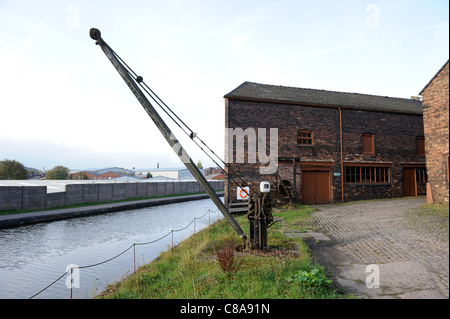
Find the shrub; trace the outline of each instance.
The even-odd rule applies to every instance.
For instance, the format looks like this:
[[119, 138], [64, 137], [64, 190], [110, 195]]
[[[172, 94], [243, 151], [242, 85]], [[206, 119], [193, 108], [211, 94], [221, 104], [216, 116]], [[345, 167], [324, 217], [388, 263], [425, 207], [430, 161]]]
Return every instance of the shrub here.
[[292, 281], [296, 282], [303, 287], [305, 291], [314, 293], [321, 289], [327, 288], [331, 286], [332, 281], [327, 278], [319, 268], [314, 268], [308, 271], [303, 270], [298, 272], [292, 276]]
[[233, 239], [230, 240], [228, 240], [220, 247], [216, 248], [216, 256], [219, 263], [219, 264], [224, 272], [229, 275], [238, 271], [239, 266], [235, 261], [234, 254], [235, 248], [235, 244]]

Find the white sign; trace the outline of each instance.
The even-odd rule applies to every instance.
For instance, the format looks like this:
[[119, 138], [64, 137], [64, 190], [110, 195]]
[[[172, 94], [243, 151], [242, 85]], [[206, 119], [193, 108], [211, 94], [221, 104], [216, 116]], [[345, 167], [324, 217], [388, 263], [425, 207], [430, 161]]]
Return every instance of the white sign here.
[[237, 187], [237, 200], [247, 200], [249, 199], [249, 195], [250, 191], [248, 185], [247, 187], [240, 188], [242, 187]]

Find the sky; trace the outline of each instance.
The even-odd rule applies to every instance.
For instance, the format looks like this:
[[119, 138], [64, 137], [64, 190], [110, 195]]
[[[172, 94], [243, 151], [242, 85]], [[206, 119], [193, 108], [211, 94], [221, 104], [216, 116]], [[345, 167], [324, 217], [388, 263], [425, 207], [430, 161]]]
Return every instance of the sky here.
[[[99, 28], [104, 39], [166, 104], [222, 158], [224, 154], [224, 95], [246, 81], [268, 84], [407, 98], [416, 96], [449, 58], [449, 2], [442, 0], [423, 1], [409, 0], [384, 1], [368, 0], [320, 0], [316, 1], [288, 0], [271, 1], [263, 0], [168, 0], [126, 1], [0, 0], [0, 159], [16, 160], [28, 167], [48, 169], [61, 165], [74, 169], [101, 168], [117, 166], [127, 168], [182, 167], [183, 165], [101, 50], [89, 36], [90, 27]], [[216, 165], [157, 109], [193, 160], [202, 162], [204, 167]]]

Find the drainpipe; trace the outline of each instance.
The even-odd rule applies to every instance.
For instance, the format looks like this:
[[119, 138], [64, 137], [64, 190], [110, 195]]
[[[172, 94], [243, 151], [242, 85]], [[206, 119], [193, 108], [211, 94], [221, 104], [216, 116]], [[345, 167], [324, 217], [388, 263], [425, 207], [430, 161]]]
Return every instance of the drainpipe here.
[[340, 167], [341, 173], [340, 171], [341, 179], [341, 194], [342, 202], [344, 202], [344, 179], [343, 156], [343, 140], [342, 135], [343, 137], [342, 130], [342, 111], [340, 107], [339, 108], [339, 119], [340, 125], [339, 123], [340, 129]]

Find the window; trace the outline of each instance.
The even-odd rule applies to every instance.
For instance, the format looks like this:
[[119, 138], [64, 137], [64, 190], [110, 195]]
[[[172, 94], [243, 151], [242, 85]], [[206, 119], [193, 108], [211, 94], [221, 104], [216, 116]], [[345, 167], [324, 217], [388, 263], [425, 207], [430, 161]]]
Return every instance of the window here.
[[422, 136], [418, 136], [420, 137], [416, 137], [416, 151], [418, 156], [425, 156], [425, 138]]
[[300, 145], [313, 145], [313, 133], [312, 131], [304, 130], [301, 130], [297, 131], [297, 144]]
[[426, 183], [427, 181], [427, 175], [425, 166], [420, 168], [416, 168], [416, 182], [419, 183]]
[[374, 142], [374, 136], [375, 135], [368, 133], [362, 135], [362, 142], [363, 154], [368, 155], [375, 155]]
[[360, 166], [350, 166], [345, 168], [345, 182], [348, 183], [376, 184], [381, 184], [390, 183], [390, 167]]

